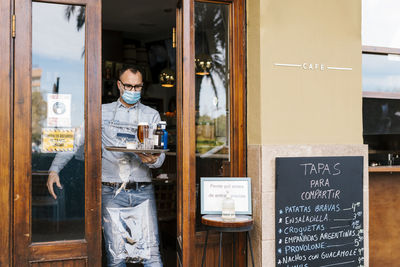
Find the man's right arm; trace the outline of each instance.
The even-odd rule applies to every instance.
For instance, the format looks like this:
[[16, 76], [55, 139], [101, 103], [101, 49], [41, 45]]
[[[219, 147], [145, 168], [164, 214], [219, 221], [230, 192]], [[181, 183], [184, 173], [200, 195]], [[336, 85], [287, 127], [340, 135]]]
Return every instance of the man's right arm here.
[[[56, 155], [53, 161], [49, 170], [49, 174], [47, 182], [47, 186], [50, 194], [57, 200], [57, 197], [54, 191], [54, 182], [58, 188], [62, 189], [60, 182], [59, 173], [72, 158], [76, 152], [60, 152], [56, 154]], [[75, 134], [74, 146], [77, 147], [76, 151], [77, 151], [84, 146], [84, 124], [83, 122], [77, 130]]]
[[57, 153], [53, 161], [49, 170], [49, 174], [47, 182], [47, 186], [50, 194], [55, 198], [53, 199], [57, 199], [57, 197], [54, 191], [53, 185], [56, 184], [58, 188], [62, 189], [62, 187], [60, 183], [59, 173], [64, 167], [72, 158], [75, 154], [72, 152], [65, 152], [61, 153]]

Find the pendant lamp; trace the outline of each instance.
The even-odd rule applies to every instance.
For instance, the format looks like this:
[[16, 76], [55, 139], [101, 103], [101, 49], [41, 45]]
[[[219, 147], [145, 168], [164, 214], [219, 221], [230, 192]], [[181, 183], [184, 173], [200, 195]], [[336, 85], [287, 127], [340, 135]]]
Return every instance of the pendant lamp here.
[[159, 77], [160, 79], [160, 83], [162, 87], [173, 87], [175, 84], [175, 76], [173, 71], [170, 68], [166, 68], [162, 70]]
[[212, 59], [209, 55], [205, 54], [201, 54], [197, 56], [195, 60], [196, 75], [202, 75], [200, 76], [208, 75], [210, 74], [210, 70], [212, 66]]

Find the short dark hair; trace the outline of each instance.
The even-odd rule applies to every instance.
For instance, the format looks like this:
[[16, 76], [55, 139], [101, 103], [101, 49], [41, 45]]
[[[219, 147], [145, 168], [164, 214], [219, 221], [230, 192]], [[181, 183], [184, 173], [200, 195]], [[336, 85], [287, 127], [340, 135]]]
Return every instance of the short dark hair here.
[[139, 67], [134, 65], [124, 65], [120, 70], [118, 74], [118, 79], [120, 79], [123, 73], [124, 73], [129, 70], [131, 72], [135, 74], [138, 73], [140, 73], [143, 79], [143, 73]]

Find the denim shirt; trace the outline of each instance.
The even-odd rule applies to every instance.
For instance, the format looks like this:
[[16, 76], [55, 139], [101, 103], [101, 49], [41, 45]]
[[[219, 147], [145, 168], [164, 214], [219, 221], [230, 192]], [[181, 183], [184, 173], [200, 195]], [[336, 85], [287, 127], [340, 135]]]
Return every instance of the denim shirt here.
[[[154, 164], [146, 164], [142, 163], [139, 157], [135, 153], [113, 152], [105, 149], [105, 146], [120, 146], [116, 133], [130, 131], [135, 135], [137, 126], [139, 122], [146, 122], [150, 124], [158, 123], [160, 120], [160, 115], [156, 110], [144, 105], [139, 102], [136, 105], [129, 107], [124, 106], [119, 100], [112, 103], [102, 105], [102, 182], [116, 182], [121, 183], [122, 181], [119, 177], [119, 168], [118, 161], [123, 157], [129, 157], [131, 169], [130, 181], [139, 182], [151, 182], [151, 173], [150, 168], [159, 168], [163, 163], [166, 156], [163, 152]], [[73, 153], [58, 153], [52, 163], [50, 170], [58, 173], [68, 162], [73, 157]], [[81, 145], [85, 142], [82, 140]]]

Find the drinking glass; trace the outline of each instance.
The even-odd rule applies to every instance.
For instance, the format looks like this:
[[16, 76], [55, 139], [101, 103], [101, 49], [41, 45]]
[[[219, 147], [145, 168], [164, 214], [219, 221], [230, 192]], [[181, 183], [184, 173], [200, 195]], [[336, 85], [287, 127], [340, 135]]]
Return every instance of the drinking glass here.
[[148, 139], [149, 131], [149, 127], [148, 123], [144, 122], [140, 122], [138, 126], [138, 139], [141, 144], [144, 144], [144, 141], [147, 137]]
[[154, 145], [153, 138], [145, 138], [144, 141], [144, 149], [150, 150], [154, 148]]

